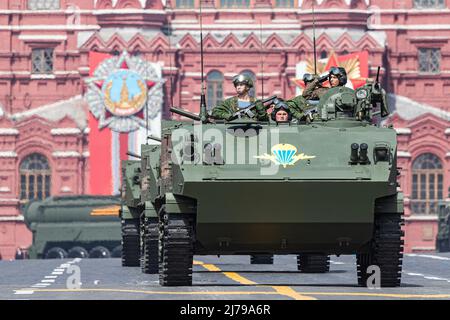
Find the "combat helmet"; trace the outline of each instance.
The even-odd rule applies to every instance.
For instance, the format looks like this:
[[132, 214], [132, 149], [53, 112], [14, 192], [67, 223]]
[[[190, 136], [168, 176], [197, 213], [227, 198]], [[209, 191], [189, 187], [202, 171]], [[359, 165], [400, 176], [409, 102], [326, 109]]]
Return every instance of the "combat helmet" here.
[[254, 87], [253, 86], [253, 81], [250, 76], [241, 73], [233, 78], [233, 83], [235, 87], [239, 83], [243, 83], [249, 87], [250, 88]]
[[276, 121], [276, 114], [280, 109], [285, 110], [288, 114], [288, 121], [291, 121], [292, 119], [292, 114], [289, 107], [285, 101], [284, 100], [280, 98], [276, 98], [273, 102], [274, 106], [273, 110], [271, 113], [271, 119], [274, 121]]
[[340, 86], [345, 86], [345, 85], [347, 82], [347, 74], [345, 69], [346, 68], [333, 66], [334, 67], [331, 67], [329, 71], [329, 75], [328, 79], [330, 82], [331, 78], [331, 75], [334, 75], [338, 77]]

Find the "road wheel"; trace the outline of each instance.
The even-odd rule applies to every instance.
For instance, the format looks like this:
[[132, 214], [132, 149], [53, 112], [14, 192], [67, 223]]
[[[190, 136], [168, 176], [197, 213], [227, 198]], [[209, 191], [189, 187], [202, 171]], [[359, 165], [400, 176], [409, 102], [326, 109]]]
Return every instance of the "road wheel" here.
[[89, 254], [89, 258], [110, 258], [111, 256], [110, 251], [106, 248], [102, 246], [97, 246], [92, 249]]
[[250, 260], [251, 264], [273, 264], [273, 255], [267, 254], [260, 254], [256, 255], [252, 255], [250, 256]]
[[139, 223], [139, 219], [129, 219], [125, 220], [122, 220], [122, 266], [140, 266], [140, 244]]
[[162, 232], [160, 232], [159, 257], [159, 277], [160, 285], [165, 286], [192, 286], [193, 245], [194, 233], [193, 223], [193, 219], [186, 214], [173, 214], [165, 212], [165, 206], [162, 207]]
[[329, 272], [330, 268], [330, 256], [323, 254], [300, 254], [297, 256], [297, 260], [298, 270], [302, 273], [324, 273]]
[[145, 217], [142, 226], [143, 230], [141, 232], [141, 269], [143, 273], [150, 274], [157, 274], [159, 270], [158, 255], [158, 244], [159, 240], [158, 223], [158, 219]]
[[111, 255], [112, 258], [120, 258], [122, 255], [122, 246], [120, 245], [118, 246], [117, 246], [112, 250]]
[[71, 258], [88, 258], [89, 255], [86, 249], [82, 247], [78, 246], [75, 246], [68, 251], [68, 257]]
[[378, 266], [380, 269], [380, 283], [381, 287], [396, 287], [400, 286], [401, 280], [402, 263], [403, 257], [403, 231], [401, 230], [402, 220], [400, 213], [384, 213], [375, 215], [374, 234], [370, 247], [369, 253], [357, 253], [357, 266], [358, 284], [361, 286], [373, 285], [366, 280], [373, 274], [367, 273], [369, 266]]
[[67, 258], [67, 252], [63, 249], [59, 247], [54, 247], [50, 249], [46, 252], [45, 259], [63, 259]]

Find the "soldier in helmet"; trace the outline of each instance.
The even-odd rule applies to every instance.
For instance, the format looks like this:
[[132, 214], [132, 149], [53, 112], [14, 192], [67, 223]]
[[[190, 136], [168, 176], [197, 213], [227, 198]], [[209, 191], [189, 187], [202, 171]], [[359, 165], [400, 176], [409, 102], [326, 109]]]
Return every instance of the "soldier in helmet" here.
[[325, 79], [329, 81], [331, 87], [345, 86], [347, 82], [347, 75], [344, 67], [336, 67], [334, 66], [330, 68], [329, 72], [323, 75], [319, 76], [313, 76], [313, 79], [307, 85], [302, 95], [305, 99], [310, 100], [318, 100], [327, 92], [329, 88], [321, 86]]
[[[293, 118], [295, 118], [298, 120], [304, 120], [305, 116], [304, 114], [304, 110], [308, 107], [306, 99], [301, 95], [300, 95], [286, 101], [287, 104], [290, 108]], [[303, 80], [306, 85], [310, 83], [314, 80], [314, 76], [308, 73], [304, 73]]]
[[[253, 85], [253, 81], [248, 75], [240, 74], [233, 78], [233, 83], [236, 90], [236, 95], [223, 101], [220, 105], [216, 106], [212, 111], [212, 116], [218, 119], [231, 120], [234, 113], [240, 109], [244, 109], [257, 100], [248, 94]], [[268, 121], [268, 115], [264, 106], [262, 103], [257, 103], [255, 110], [255, 118], [260, 121]]]
[[290, 122], [293, 118], [292, 114], [291, 109], [287, 103], [283, 100], [281, 99], [277, 99], [273, 105], [273, 110], [271, 113], [271, 118], [272, 120], [278, 122], [276, 123], [281, 123]]

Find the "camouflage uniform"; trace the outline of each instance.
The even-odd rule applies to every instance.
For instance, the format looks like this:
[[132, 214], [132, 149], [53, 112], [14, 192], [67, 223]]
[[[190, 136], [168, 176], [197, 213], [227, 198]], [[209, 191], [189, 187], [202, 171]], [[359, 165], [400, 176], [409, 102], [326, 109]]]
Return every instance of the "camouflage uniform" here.
[[301, 95], [286, 101], [287, 105], [289, 106], [292, 116], [298, 120], [301, 120], [304, 116], [304, 110], [307, 106], [307, 103], [305, 99]]
[[308, 84], [302, 94], [303, 98], [307, 100], [317, 100], [321, 98], [327, 91], [330, 88], [322, 87], [321, 85], [318, 78], [316, 78]]
[[[212, 116], [217, 119], [231, 120], [234, 113], [240, 110], [238, 107], [238, 98], [239, 97], [235, 96], [225, 100], [219, 105], [212, 109]], [[269, 117], [262, 103], [257, 103], [256, 107], [251, 111], [254, 111], [256, 119], [259, 121], [268, 121]], [[257, 100], [253, 97], [250, 98], [250, 103], [253, 103]], [[244, 115], [245, 118], [248, 115]]]

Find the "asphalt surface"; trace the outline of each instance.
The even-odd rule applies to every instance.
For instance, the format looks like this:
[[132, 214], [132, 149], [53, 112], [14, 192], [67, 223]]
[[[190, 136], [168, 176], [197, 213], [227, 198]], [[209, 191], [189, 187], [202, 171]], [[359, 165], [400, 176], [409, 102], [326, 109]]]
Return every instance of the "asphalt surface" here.
[[326, 274], [298, 274], [295, 255], [275, 256], [274, 265], [251, 265], [249, 256], [196, 256], [194, 266], [193, 287], [160, 287], [157, 275], [142, 274], [139, 267], [121, 267], [121, 259], [84, 259], [0, 261], [0, 300], [32, 299], [43, 300], [113, 300], [117, 299], [182, 300], [327, 300], [398, 300], [435, 299], [450, 300], [450, 252], [440, 254], [421, 254], [405, 255], [403, 263], [402, 286], [397, 288], [368, 289], [357, 286], [355, 256], [331, 257], [331, 271]]

